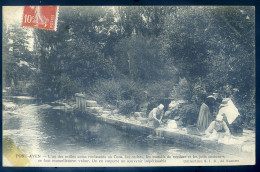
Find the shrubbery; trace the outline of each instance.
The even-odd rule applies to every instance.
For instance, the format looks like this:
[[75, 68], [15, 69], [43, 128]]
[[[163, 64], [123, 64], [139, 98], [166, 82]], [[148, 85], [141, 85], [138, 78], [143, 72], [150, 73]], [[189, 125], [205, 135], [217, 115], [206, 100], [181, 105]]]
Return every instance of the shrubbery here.
[[135, 101], [131, 100], [123, 100], [119, 102], [119, 112], [127, 116], [128, 116], [132, 113], [135, 112], [136, 108], [136, 104]]
[[[87, 90], [87, 95], [91, 98], [96, 100], [102, 104], [110, 104], [115, 105], [119, 108], [121, 108], [126, 109], [122, 107], [127, 105], [131, 110], [129, 111], [132, 111], [132, 106], [133, 106], [137, 107], [140, 103], [147, 101], [145, 99], [145, 92], [137, 85], [129, 79], [125, 78], [123, 78], [119, 80], [111, 79], [106, 79], [108, 80], [103, 79], [98, 81], [91, 87]], [[132, 105], [128, 106], [130, 101]], [[126, 112], [128, 110], [121, 110]]]
[[189, 104], [184, 104], [180, 106], [180, 109], [179, 107], [176, 113], [180, 116], [181, 121], [185, 124], [183, 125], [192, 125], [196, 123], [198, 118], [199, 112], [199, 106], [195, 103], [187, 103]]

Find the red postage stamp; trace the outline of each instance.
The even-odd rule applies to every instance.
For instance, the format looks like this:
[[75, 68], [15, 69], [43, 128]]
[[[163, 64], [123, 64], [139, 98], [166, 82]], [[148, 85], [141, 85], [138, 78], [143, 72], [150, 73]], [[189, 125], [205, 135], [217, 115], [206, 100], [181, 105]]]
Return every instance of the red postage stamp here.
[[54, 30], [56, 31], [57, 25], [58, 9], [58, 6], [24, 6], [24, 8], [22, 26], [27, 27], [37, 28], [41, 29]]

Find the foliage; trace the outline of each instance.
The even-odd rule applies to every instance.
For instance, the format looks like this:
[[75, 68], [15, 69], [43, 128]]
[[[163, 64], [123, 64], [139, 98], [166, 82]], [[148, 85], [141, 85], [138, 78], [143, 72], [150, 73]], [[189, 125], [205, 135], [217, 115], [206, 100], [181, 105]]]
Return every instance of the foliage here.
[[185, 126], [186, 125], [192, 125], [196, 123], [198, 118], [199, 107], [198, 104], [194, 103], [188, 103], [190, 104], [185, 104], [180, 107], [182, 108], [178, 108], [178, 112], [177, 112], [179, 115], [181, 119]]
[[119, 102], [119, 112], [123, 114], [128, 116], [132, 113], [136, 111], [136, 103], [132, 100], [123, 100]]
[[28, 39], [30, 38], [26, 33], [25, 29], [18, 29], [16, 25], [13, 25], [8, 27], [4, 26], [3, 27], [3, 44], [2, 49], [3, 55], [2, 59], [3, 65], [3, 86], [15, 86], [19, 85], [17, 81], [28, 81], [34, 79], [35, 71], [32, 70], [33, 67], [35, 67], [33, 63], [33, 55], [29, 50], [29, 46]]
[[87, 90], [87, 95], [101, 103], [107, 103], [118, 106], [120, 105], [120, 102], [128, 101], [132, 100], [137, 108], [142, 102], [148, 101], [146, 99], [146, 95], [144, 90], [134, 82], [129, 79], [125, 78], [121, 75], [120, 79], [114, 79], [110, 80], [104, 79], [97, 80], [95, 84], [91, 87], [90, 86], [88, 92]]
[[120, 87], [118, 83], [113, 80], [98, 80], [91, 88], [90, 86], [86, 93], [88, 95], [96, 100], [101, 103], [106, 103], [106, 102], [110, 104], [116, 104], [118, 99], [119, 99], [119, 87]]
[[[136, 108], [142, 103], [147, 102], [152, 97], [159, 99], [172, 97], [171, 98], [187, 100], [189, 104], [182, 106], [181, 113], [184, 119], [193, 119], [197, 117], [201, 103], [205, 97], [215, 91], [219, 92], [222, 98], [230, 96], [242, 115], [245, 126], [253, 125], [255, 110], [255, 79], [254, 58], [255, 54], [254, 25], [254, 7], [192, 7], [188, 6], [164, 7], [155, 7], [60, 7], [58, 30], [54, 32], [40, 29], [34, 31], [34, 51], [30, 52], [26, 46], [21, 46], [29, 39], [18, 29], [13, 37], [5, 27], [3, 40], [8, 41], [8, 37], [18, 41], [12, 46], [23, 47], [21, 51], [24, 55], [14, 56], [13, 64], [8, 64], [3, 73], [4, 83], [9, 86], [11, 81], [26, 80], [25, 76], [30, 76], [29, 80], [33, 80], [34, 84], [31, 88], [31, 94], [41, 98], [54, 99], [69, 98], [77, 92], [85, 92], [89, 97], [105, 103], [117, 105], [123, 111], [127, 111], [125, 107], [129, 107], [129, 112]], [[37, 72], [33, 72], [14, 63], [23, 60], [29, 62], [29, 67], [35, 67]], [[7, 59], [11, 59], [8, 54], [9, 44], [4, 44], [3, 50]]]

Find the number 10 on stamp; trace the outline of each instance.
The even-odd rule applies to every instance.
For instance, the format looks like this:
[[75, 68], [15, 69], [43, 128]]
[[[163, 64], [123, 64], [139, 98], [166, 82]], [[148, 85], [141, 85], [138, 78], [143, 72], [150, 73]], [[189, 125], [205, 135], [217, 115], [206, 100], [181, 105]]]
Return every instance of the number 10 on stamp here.
[[37, 28], [41, 29], [52, 30], [56, 31], [57, 25], [58, 10], [58, 6], [24, 6], [24, 8], [22, 26], [27, 27]]

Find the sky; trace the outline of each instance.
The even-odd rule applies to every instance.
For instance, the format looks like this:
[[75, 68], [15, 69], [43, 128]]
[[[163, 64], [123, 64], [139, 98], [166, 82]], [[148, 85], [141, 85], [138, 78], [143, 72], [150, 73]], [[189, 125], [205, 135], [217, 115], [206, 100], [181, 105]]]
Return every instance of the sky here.
[[8, 26], [14, 24], [20, 24], [21, 26], [22, 18], [23, 10], [23, 6], [4, 6], [2, 11], [3, 13], [3, 24], [7, 25]]
[[16, 26], [22, 28], [20, 29], [25, 29], [27, 32], [28, 36], [31, 36], [28, 40], [29, 44], [28, 50], [33, 51], [33, 45], [34, 41], [33, 37], [33, 32], [32, 28], [25, 28], [21, 26], [22, 24], [23, 6], [4, 6], [2, 11], [3, 13], [3, 17], [2, 22], [3, 22], [2, 24], [7, 26], [7, 28], [12, 25], [16, 24]]

